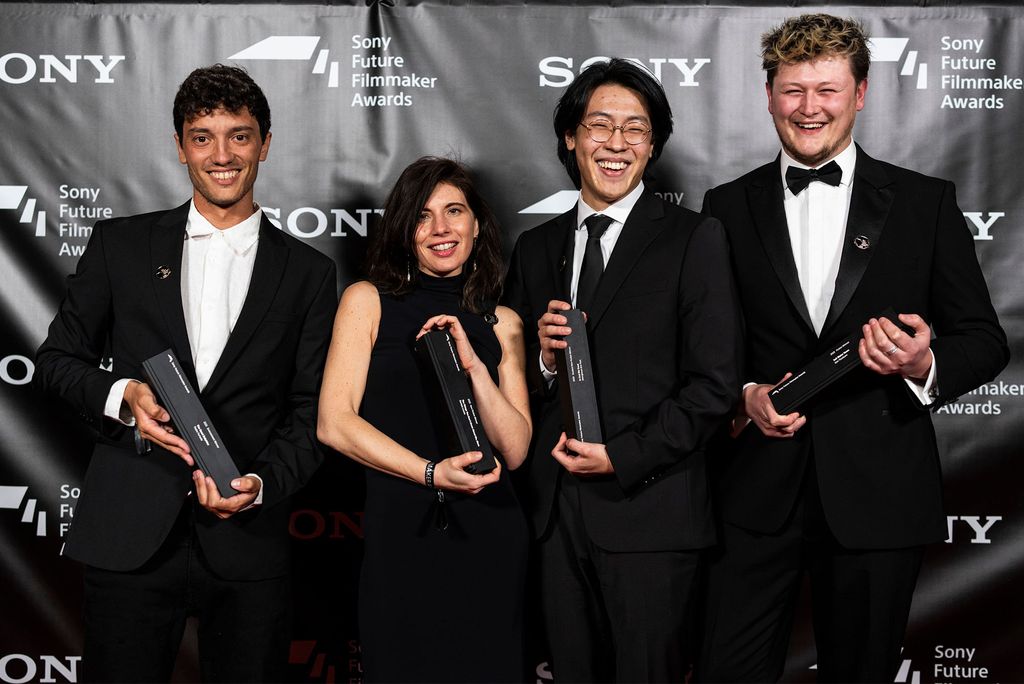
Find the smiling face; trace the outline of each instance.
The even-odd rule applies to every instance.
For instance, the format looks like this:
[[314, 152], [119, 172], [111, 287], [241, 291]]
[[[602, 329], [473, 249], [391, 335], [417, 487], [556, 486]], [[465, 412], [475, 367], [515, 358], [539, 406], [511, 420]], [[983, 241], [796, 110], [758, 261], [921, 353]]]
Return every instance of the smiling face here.
[[421, 211], [414, 237], [414, 246], [419, 270], [427, 274], [439, 277], [455, 276], [461, 273], [472, 252], [474, 241], [479, 232], [478, 222], [468, 206], [463, 192], [455, 186], [445, 183], [438, 183]]
[[193, 200], [198, 211], [217, 228], [232, 227], [253, 214], [253, 186], [257, 177], [259, 163], [266, 159], [271, 137], [270, 132], [261, 142], [258, 121], [245, 109], [232, 113], [220, 107], [202, 116], [187, 120], [184, 124], [181, 139], [175, 134], [180, 162], [186, 165], [194, 190]]
[[772, 83], [766, 85], [769, 109], [783, 147], [792, 158], [810, 167], [816, 167], [834, 157], [851, 143], [856, 113], [864, 107], [867, 80], [856, 83], [847, 57], [834, 57], [781, 65], [777, 69]]
[[[581, 176], [581, 194], [587, 205], [599, 211], [622, 198], [638, 186], [652, 154], [653, 133], [642, 143], [633, 146], [626, 142], [621, 129], [616, 129], [607, 141], [598, 144], [592, 140], [586, 127], [579, 125], [574, 130], [565, 134], [567, 149], [574, 152]], [[643, 99], [634, 91], [616, 84], [605, 84], [595, 89], [590, 97], [581, 123], [591, 124], [597, 121], [607, 121], [613, 127], [636, 123], [650, 129], [652, 124]]]

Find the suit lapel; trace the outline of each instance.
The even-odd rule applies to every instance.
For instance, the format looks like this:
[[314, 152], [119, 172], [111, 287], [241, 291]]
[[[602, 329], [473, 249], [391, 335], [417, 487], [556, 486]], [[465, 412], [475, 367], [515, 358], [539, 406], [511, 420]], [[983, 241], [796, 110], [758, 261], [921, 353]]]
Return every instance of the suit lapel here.
[[256, 256], [248, 289], [239, 317], [227, 341], [223, 351], [202, 394], [208, 394], [222, 379], [235, 360], [244, 349], [262, 321], [273, 300], [285, 271], [288, 258], [288, 247], [268, 218], [264, 215], [261, 220]]
[[814, 330], [801, 286], [794, 258], [784, 206], [783, 187], [781, 179], [779, 162], [777, 156], [776, 161], [761, 168], [761, 173], [748, 185], [747, 192], [751, 214], [764, 250], [791, 303], [809, 330]]
[[556, 298], [567, 302], [571, 302], [571, 283], [574, 252], [577, 209], [575, 207], [558, 218], [558, 228], [549, 232], [547, 236], [546, 252], [549, 257], [549, 266], [551, 270], [551, 282], [555, 284], [557, 292]]
[[197, 385], [196, 375], [184, 315], [181, 293], [181, 267], [186, 223], [190, 204], [185, 204], [166, 213], [152, 228], [150, 243], [150, 273], [153, 279], [153, 288], [165, 326], [170, 345], [193, 386]]
[[836, 285], [828, 314], [822, 329], [822, 337], [838, 319], [850, 301], [878, 245], [894, 196], [890, 180], [881, 165], [864, 153], [858, 146], [854, 182]]
[[597, 326], [614, 297], [619, 291], [624, 281], [634, 268], [643, 252], [664, 227], [660, 220], [664, 217], [664, 210], [659, 199], [649, 190], [645, 190], [630, 214], [617, 240], [609, 261], [600, 279], [588, 317], [588, 327], [593, 330]]

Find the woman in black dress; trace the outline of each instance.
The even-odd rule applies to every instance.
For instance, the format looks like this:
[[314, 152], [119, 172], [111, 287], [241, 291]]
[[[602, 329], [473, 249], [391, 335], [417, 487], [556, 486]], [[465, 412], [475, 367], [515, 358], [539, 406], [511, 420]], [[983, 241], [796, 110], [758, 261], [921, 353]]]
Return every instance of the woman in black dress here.
[[[511, 309], [494, 306], [500, 290], [502, 266], [498, 225], [462, 167], [454, 161], [427, 157], [407, 167], [386, 200], [384, 214], [367, 254], [367, 279], [347, 287], [339, 305], [320, 398], [318, 436], [326, 444], [367, 466], [363, 565], [360, 578], [359, 623], [364, 674], [367, 681], [523, 681], [523, 600], [527, 546], [526, 523], [506, 472], [524, 461], [531, 433], [525, 374], [522, 322]], [[447, 328], [454, 339], [498, 466], [488, 474], [471, 474], [463, 469], [480, 458], [480, 453], [444, 454], [443, 438], [435, 424], [437, 397], [423, 380], [414, 352], [415, 341], [431, 328]]]

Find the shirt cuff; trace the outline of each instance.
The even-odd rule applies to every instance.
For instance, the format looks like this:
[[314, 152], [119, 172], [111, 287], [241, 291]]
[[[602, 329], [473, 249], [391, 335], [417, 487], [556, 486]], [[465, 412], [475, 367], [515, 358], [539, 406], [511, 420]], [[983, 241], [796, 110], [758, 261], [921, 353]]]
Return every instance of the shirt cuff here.
[[129, 383], [135, 380], [131, 378], [123, 378], [115, 382], [110, 389], [108, 395], [104, 408], [104, 416], [127, 426], [132, 427], [136, 424], [133, 414], [124, 401], [124, 397], [125, 391]]
[[923, 385], [915, 381], [905, 377], [904, 380], [910, 390], [923, 406], [929, 406], [934, 403], [938, 396], [937, 375], [937, 362], [931, 349], [928, 350], [931, 357], [931, 366], [927, 377]]
[[240, 510], [240, 512], [262, 505], [263, 501], [263, 481], [261, 477], [254, 473], [248, 473], [244, 476], [255, 478], [259, 483], [260, 487], [257, 495], [253, 502], [252, 502], [247, 506]]
[[547, 382], [549, 386], [554, 380], [557, 376], [557, 371], [554, 372], [547, 369], [547, 368], [543, 362], [542, 352], [538, 357], [539, 366], [543, 379]]
[[730, 435], [734, 438], [738, 436], [742, 430], [748, 426], [752, 421], [744, 412], [744, 402], [743, 393], [747, 387], [758, 384], [751, 381], [743, 384], [741, 390], [740, 399], [735, 413], [730, 422]]

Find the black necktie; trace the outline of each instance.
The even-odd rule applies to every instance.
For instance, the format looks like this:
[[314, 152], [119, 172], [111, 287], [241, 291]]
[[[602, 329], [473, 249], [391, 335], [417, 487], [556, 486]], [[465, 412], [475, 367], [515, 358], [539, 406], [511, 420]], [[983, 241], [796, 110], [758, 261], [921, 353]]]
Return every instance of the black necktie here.
[[600, 243], [600, 238], [614, 220], [610, 217], [600, 214], [593, 214], [585, 219], [584, 224], [587, 228], [588, 235], [579, 277], [577, 284], [576, 308], [588, 311], [598, 286], [599, 281], [604, 269], [604, 263]]
[[806, 188], [813, 181], [821, 181], [833, 186], [838, 186], [842, 178], [842, 169], [834, 160], [817, 169], [804, 169], [791, 166], [787, 169], [785, 177], [788, 188], [796, 195]]

